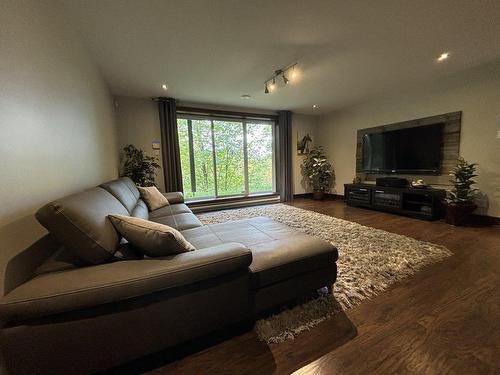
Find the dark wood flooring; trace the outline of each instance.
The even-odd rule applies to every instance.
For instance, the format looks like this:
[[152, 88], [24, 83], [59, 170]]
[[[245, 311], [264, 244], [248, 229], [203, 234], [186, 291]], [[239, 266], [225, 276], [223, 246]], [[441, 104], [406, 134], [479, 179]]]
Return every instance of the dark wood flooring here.
[[458, 228], [439, 222], [428, 222], [347, 206], [341, 201], [318, 202], [307, 199], [296, 199], [292, 205], [446, 246], [456, 254], [444, 261], [426, 268], [414, 276], [335, 318], [323, 323], [292, 341], [269, 346], [259, 341], [251, 330], [164, 365], [151, 372], [155, 374], [286, 374], [294, 372], [298, 374], [490, 374], [500, 373], [500, 226]]

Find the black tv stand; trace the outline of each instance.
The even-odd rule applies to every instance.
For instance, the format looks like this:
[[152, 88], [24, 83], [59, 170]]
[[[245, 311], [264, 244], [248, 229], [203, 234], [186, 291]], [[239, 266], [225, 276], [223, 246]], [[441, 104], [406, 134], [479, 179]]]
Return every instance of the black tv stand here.
[[439, 219], [442, 215], [442, 202], [446, 194], [445, 190], [429, 188], [421, 189], [406, 187], [402, 188], [377, 186], [373, 184], [345, 184], [345, 191], [344, 195], [346, 203], [351, 206], [362, 207], [404, 215], [426, 220], [434, 220]]

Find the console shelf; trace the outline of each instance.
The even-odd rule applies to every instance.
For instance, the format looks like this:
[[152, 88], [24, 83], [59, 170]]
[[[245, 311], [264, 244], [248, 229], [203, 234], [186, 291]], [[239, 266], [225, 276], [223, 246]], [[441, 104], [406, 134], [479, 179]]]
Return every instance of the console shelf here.
[[409, 216], [420, 219], [429, 220], [434, 220], [439, 219], [442, 215], [442, 202], [446, 194], [445, 190], [429, 188], [423, 189], [417, 189], [409, 187], [402, 188], [390, 187], [383, 187], [371, 184], [345, 184], [345, 200], [348, 205], [352, 206], [368, 208]]

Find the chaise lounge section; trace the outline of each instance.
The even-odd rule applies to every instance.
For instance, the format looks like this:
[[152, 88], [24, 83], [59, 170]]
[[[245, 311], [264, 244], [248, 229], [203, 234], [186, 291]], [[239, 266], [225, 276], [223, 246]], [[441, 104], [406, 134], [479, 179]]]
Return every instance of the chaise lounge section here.
[[[13, 373], [89, 373], [110, 368], [245, 320], [254, 319], [280, 306], [325, 286], [331, 287], [336, 278], [337, 251], [331, 244], [295, 230], [268, 218], [261, 217], [204, 226], [185, 204], [181, 193], [166, 193], [169, 205], [150, 213], [133, 182], [127, 178], [121, 178], [47, 204], [37, 214], [38, 220], [49, 230], [49, 234], [8, 262], [5, 274], [4, 295], [0, 300], [0, 317], [2, 324], [0, 336], [2, 351], [8, 369]], [[111, 213], [143, 218], [177, 228], [196, 249], [190, 252], [156, 258], [143, 257], [118, 234], [108, 218]]]

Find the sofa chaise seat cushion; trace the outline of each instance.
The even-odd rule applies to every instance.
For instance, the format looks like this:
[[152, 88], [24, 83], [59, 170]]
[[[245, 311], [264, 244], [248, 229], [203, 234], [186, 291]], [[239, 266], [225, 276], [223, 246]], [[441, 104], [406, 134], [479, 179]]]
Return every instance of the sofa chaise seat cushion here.
[[251, 250], [253, 259], [249, 269], [253, 288], [256, 289], [272, 285], [305, 273], [334, 266], [338, 256], [337, 249], [328, 242], [293, 229], [266, 217], [257, 217], [253, 218], [217, 224], [212, 224], [197, 228], [185, 230], [182, 233], [186, 239], [196, 247], [202, 244], [213, 246], [227, 242], [236, 242], [242, 244]]
[[36, 277], [17, 287], [0, 300], [0, 319], [4, 322], [17, 321], [86, 308], [90, 308], [104, 304], [141, 296], [160, 291], [194, 283], [238, 271], [245, 272], [252, 259], [251, 252], [239, 243], [226, 243], [213, 247], [205, 248], [161, 258], [148, 258], [143, 260], [123, 261], [44, 274]]
[[149, 212], [149, 218], [152, 219], [169, 216], [185, 213], [192, 213], [192, 212], [186, 204], [182, 203], [177, 203], [179, 204], [172, 204], [158, 209], [153, 211]]
[[173, 215], [169, 216], [151, 217], [148, 220], [162, 224], [167, 225], [181, 231], [188, 229], [196, 228], [202, 226], [202, 224], [196, 216], [192, 213], [181, 213]]

